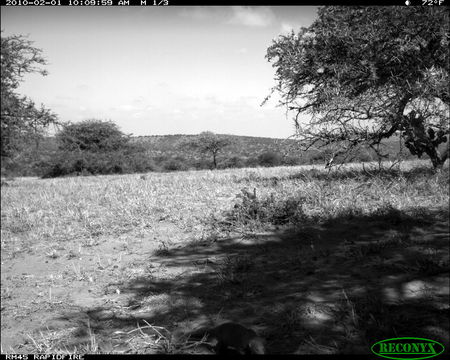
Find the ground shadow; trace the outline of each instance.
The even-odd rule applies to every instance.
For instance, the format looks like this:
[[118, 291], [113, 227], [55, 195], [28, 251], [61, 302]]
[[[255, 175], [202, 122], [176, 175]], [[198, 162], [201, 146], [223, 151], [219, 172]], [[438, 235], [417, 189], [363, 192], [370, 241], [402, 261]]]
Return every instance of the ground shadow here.
[[[372, 182], [374, 177], [385, 180], [395, 180], [403, 176], [406, 180], [416, 181], [422, 178], [427, 179], [436, 174], [438, 171], [429, 166], [419, 166], [409, 169], [399, 169], [398, 167], [386, 168], [378, 168], [370, 165], [341, 169], [337, 167], [325, 171], [322, 169], [303, 169], [293, 174], [268, 177], [263, 177], [253, 174], [239, 179], [238, 183], [260, 183], [272, 186], [285, 181], [299, 180], [308, 181], [318, 180], [321, 181], [332, 181], [357, 180], [361, 182]], [[448, 181], [448, 166], [441, 169], [447, 176], [443, 177]]]
[[[370, 353], [371, 344], [386, 338], [409, 336], [428, 338], [441, 342], [448, 348], [448, 250], [448, 209], [435, 209], [412, 214], [397, 210], [394, 215], [350, 216], [328, 219], [319, 223], [306, 223], [262, 234], [238, 234], [225, 238], [213, 238], [194, 241], [184, 246], [142, 259], [142, 263], [149, 267], [148, 274], [134, 278], [120, 285], [120, 294], [128, 297], [127, 306], [113, 308], [105, 306], [64, 314], [65, 318], [78, 319], [79, 328], [85, 328], [88, 321], [91, 330], [114, 350], [114, 345], [130, 338], [137, 325], [147, 323], [163, 326], [171, 332], [188, 331], [196, 326], [208, 326], [218, 319], [238, 322], [252, 327], [266, 338], [268, 353], [322, 354], [331, 353]], [[86, 341], [87, 332], [79, 330], [78, 342]], [[167, 276], [155, 276], [154, 268], [164, 269]], [[111, 336], [119, 331], [123, 336]]]

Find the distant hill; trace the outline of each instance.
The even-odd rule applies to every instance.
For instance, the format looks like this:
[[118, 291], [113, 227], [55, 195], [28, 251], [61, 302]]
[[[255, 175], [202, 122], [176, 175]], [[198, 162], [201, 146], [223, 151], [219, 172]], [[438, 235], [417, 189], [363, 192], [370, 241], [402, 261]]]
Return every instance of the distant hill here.
[[[219, 160], [228, 159], [234, 157], [238, 157], [244, 160], [255, 159], [266, 153], [275, 153], [284, 159], [288, 158], [290, 163], [295, 158], [300, 158], [297, 163], [310, 163], [313, 158], [320, 154], [320, 151], [312, 150], [306, 153], [301, 153], [297, 148], [298, 142], [294, 139], [281, 139], [260, 137], [229, 135], [220, 135], [229, 139], [232, 144], [223, 149], [219, 156]], [[199, 135], [186, 135], [178, 134], [176, 135], [164, 135], [142, 136], [132, 137], [133, 141], [142, 144], [150, 156], [157, 157], [161, 157], [184, 158], [197, 161], [203, 158], [209, 159], [207, 155], [202, 155], [192, 150], [188, 151], [180, 146], [183, 142], [192, 141]], [[392, 155], [397, 154], [400, 147], [399, 137], [393, 137], [383, 141], [384, 151]], [[365, 156], [374, 157], [374, 153], [368, 152]], [[320, 156], [317, 157], [320, 163]]]
[[[278, 153], [283, 156], [288, 155], [291, 148], [295, 145], [296, 141], [291, 139], [281, 139], [258, 137], [230, 135], [220, 135], [230, 140], [230, 145], [223, 149], [219, 156], [223, 158], [229, 158], [235, 156], [243, 158], [256, 157], [265, 152], [271, 152]], [[154, 156], [166, 156], [175, 157], [179, 156], [199, 159], [200, 155], [194, 151], [187, 151], [181, 148], [181, 144], [194, 140], [199, 135], [184, 135], [178, 134], [176, 135], [162, 135], [144, 136], [132, 137], [133, 141], [140, 143]]]
[[[231, 144], [220, 153], [220, 157], [225, 158], [229, 158], [235, 156], [243, 158], [255, 158], [264, 153], [269, 152], [278, 153], [281, 157], [292, 156], [301, 156], [309, 159], [311, 154], [318, 154], [318, 151], [312, 150], [305, 154], [296, 150], [298, 142], [294, 139], [285, 139], [232, 135], [220, 135], [229, 139]], [[193, 158], [197, 159], [202, 156], [192, 150], [188, 151], [180, 147], [182, 143], [194, 140], [199, 135], [189, 135], [177, 134], [175, 135], [161, 135], [135, 136], [131, 137], [131, 141], [143, 145], [148, 155], [154, 157], [180, 157]], [[398, 137], [394, 136], [383, 141], [384, 151], [392, 155], [397, 154], [400, 146], [400, 141]], [[46, 152], [57, 151], [57, 145], [54, 137], [46, 137], [40, 144], [40, 150]]]
[[[67, 174], [71, 174], [75, 163], [82, 164], [88, 168], [86, 174], [121, 173], [158, 171], [170, 171], [194, 169], [207, 169], [212, 168], [212, 157], [181, 145], [192, 141], [199, 135], [176, 135], [135, 136], [131, 138], [131, 142], [136, 144], [140, 150], [136, 153], [106, 156], [94, 154], [88, 156], [81, 154], [81, 158], [67, 158], [63, 156], [63, 163], [55, 164], [59, 155], [56, 141], [54, 137], [47, 137], [41, 141], [38, 148], [33, 146], [23, 152], [15, 161], [12, 167], [6, 167], [2, 165], [2, 175], [7, 174], [18, 176], [43, 176], [52, 168]], [[224, 148], [217, 156], [218, 168], [231, 168], [265, 166], [316, 164], [324, 164], [329, 156], [325, 152], [316, 150], [301, 152], [296, 148], [298, 143], [295, 139], [280, 139], [248, 136], [226, 135], [220, 135], [230, 140], [230, 145]], [[383, 142], [385, 152], [395, 157], [400, 147], [400, 142], [398, 137], [393, 137]], [[365, 150], [360, 153], [351, 161], [370, 161], [378, 159], [372, 150]], [[415, 158], [407, 153], [409, 158]]]

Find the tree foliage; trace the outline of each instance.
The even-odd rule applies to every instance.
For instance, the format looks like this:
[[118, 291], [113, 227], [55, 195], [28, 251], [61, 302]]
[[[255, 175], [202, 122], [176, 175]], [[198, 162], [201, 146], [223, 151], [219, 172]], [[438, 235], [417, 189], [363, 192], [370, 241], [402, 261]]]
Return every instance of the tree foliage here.
[[56, 135], [59, 149], [64, 151], [73, 152], [81, 152], [85, 151], [94, 152], [107, 152], [120, 150], [127, 146], [129, 139], [117, 126], [116, 124], [110, 121], [105, 121], [94, 119], [90, 119], [77, 123], [71, 123], [65, 124], [61, 130]]
[[195, 150], [196, 150], [204, 154], [208, 154], [212, 156], [212, 162], [215, 170], [217, 167], [217, 157], [220, 152], [227, 146], [231, 145], [231, 141], [225, 137], [214, 133], [209, 131], [205, 131], [207, 132], [202, 132], [199, 136], [185, 144], [182, 145]]
[[148, 157], [142, 144], [131, 141], [131, 136], [123, 133], [114, 122], [94, 119], [90, 119], [77, 123], [68, 123], [63, 125], [61, 129], [56, 135], [56, 139], [58, 151], [54, 155], [50, 161], [45, 161], [40, 165], [44, 168], [43, 177], [54, 177], [72, 175], [117, 174], [139, 172], [154, 171], [156, 167], [152, 159]]
[[18, 87], [23, 80], [25, 74], [30, 73], [39, 73], [43, 75], [48, 73], [40, 67], [46, 64], [46, 62], [42, 55], [42, 50], [34, 47], [33, 42], [28, 40], [23, 35], [14, 35], [7, 37], [1, 37], [1, 155], [2, 159], [10, 159], [24, 146], [28, 145], [31, 140], [36, 141], [44, 134], [46, 129], [52, 124], [57, 124], [57, 116], [42, 105], [38, 108], [33, 101], [25, 96], [21, 96], [17, 92]]
[[[448, 140], [449, 87], [448, 10], [436, 7], [323, 7], [318, 10], [318, 18], [309, 28], [302, 28], [299, 32], [281, 36], [268, 48], [266, 57], [276, 69], [276, 85], [273, 89], [281, 94], [281, 104], [293, 112], [298, 136], [304, 148], [339, 145], [330, 160], [336, 156], [344, 154], [343, 159], [350, 157], [364, 147], [370, 146], [382, 156], [379, 146], [383, 139], [399, 134], [411, 152], [419, 156], [423, 153], [429, 155], [435, 167], [442, 166], [448, 156], [448, 147], [442, 152], [438, 152], [439, 145]], [[309, 115], [310, 121], [302, 121], [301, 115]]]

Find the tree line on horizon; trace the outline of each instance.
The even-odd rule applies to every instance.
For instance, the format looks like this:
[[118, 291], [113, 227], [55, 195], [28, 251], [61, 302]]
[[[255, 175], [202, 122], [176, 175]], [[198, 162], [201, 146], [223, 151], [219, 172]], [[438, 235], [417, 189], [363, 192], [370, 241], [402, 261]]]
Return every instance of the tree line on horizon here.
[[[197, 135], [172, 135], [152, 137], [134, 137], [124, 134], [114, 122], [92, 119], [67, 125], [53, 137], [44, 138], [37, 149], [32, 147], [29, 152], [23, 152], [16, 160], [15, 166], [8, 169], [10, 175], [19, 176], [39, 176], [44, 178], [66, 176], [160, 172], [195, 170], [208, 170], [232, 168], [286, 166], [324, 164], [332, 153], [332, 149], [317, 151], [309, 150], [301, 156], [294, 154], [296, 141], [287, 142], [274, 139], [215, 134], [207, 131]], [[378, 161], [377, 154], [368, 148], [352, 160], [356, 162]], [[385, 143], [386, 151], [395, 158], [400, 150], [398, 139]]]

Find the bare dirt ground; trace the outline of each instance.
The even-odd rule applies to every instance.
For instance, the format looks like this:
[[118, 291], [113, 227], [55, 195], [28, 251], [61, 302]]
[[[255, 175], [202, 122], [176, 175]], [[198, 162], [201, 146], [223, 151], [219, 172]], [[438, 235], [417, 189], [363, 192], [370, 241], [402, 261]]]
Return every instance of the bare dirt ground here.
[[[43, 352], [161, 353], [165, 352], [208, 353], [203, 347], [179, 347], [176, 338], [200, 326], [226, 321], [236, 321], [253, 328], [266, 339], [268, 353], [324, 354], [331, 353], [369, 353], [373, 342], [392, 337], [412, 336], [433, 339], [449, 347], [449, 276], [448, 271], [449, 255], [448, 210], [431, 210], [427, 213], [412, 215], [400, 212], [394, 217], [361, 216], [338, 218], [320, 224], [277, 228], [261, 233], [230, 233], [228, 237], [198, 239], [170, 222], [160, 221], [152, 226], [151, 236], [131, 238], [125, 234], [116, 237], [100, 236], [76, 245], [69, 242], [49, 252], [43, 243], [22, 244], [17, 240], [1, 250], [1, 318], [2, 352], [30, 353]], [[166, 248], [157, 245], [153, 238], [165, 239], [173, 245]]]

